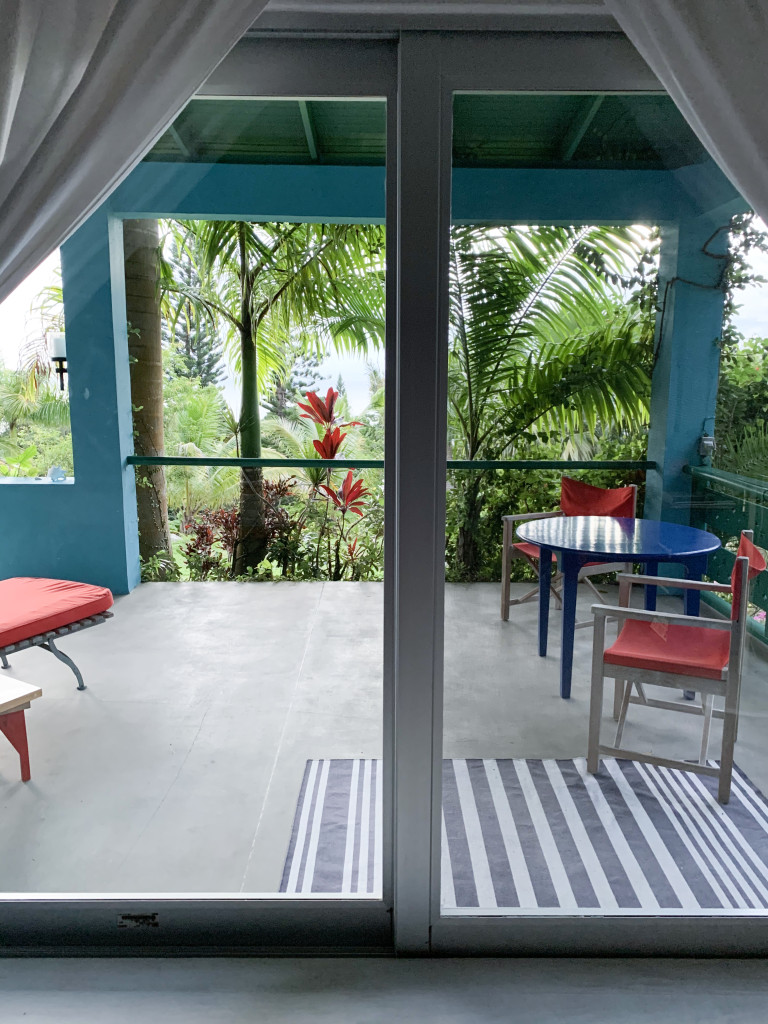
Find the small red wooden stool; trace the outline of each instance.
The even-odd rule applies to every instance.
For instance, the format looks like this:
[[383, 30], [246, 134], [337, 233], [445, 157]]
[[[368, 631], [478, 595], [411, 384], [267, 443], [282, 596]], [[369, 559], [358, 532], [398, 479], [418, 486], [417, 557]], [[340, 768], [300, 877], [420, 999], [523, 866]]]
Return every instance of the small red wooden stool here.
[[25, 712], [29, 707], [32, 700], [42, 696], [42, 690], [20, 680], [4, 680], [0, 686], [0, 732], [4, 734], [19, 755], [22, 781], [29, 781], [31, 777], [25, 718]]

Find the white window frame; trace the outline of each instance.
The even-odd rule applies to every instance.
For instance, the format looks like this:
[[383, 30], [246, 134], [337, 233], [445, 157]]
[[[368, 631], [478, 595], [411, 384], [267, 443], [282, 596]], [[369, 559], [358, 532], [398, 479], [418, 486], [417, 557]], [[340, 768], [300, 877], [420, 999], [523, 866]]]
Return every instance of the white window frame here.
[[[406, 730], [397, 729], [395, 771], [413, 779], [423, 764], [423, 750], [431, 750], [432, 774], [428, 785], [418, 777], [419, 808], [412, 793], [406, 807], [396, 785], [396, 864], [401, 876], [410, 866], [430, 863], [429, 918], [427, 922], [421, 887], [416, 879], [407, 878], [407, 901], [397, 899], [404, 880], [396, 875], [395, 938], [397, 949], [415, 953], [427, 946], [432, 954], [523, 955], [764, 955], [768, 948], [768, 913], [761, 911], [679, 914], [587, 914], [532, 911], [513, 915], [469, 910], [440, 913], [440, 886], [443, 669], [443, 568], [445, 533], [445, 412], [447, 405], [448, 230], [454, 93], [579, 92], [631, 93], [664, 91], [625, 36], [615, 33], [453, 34], [414, 41], [409, 61], [406, 38], [401, 39], [401, 85], [411, 61], [421, 70], [424, 101], [419, 112], [423, 137], [440, 149], [418, 190], [425, 225], [427, 204], [439, 218], [438, 238], [431, 243], [441, 259], [437, 285], [430, 267], [423, 270], [422, 303], [430, 304], [439, 335], [435, 359], [431, 343], [423, 345], [413, 370], [420, 382], [420, 409], [402, 409], [409, 392], [400, 389], [400, 417], [406, 417], [410, 431], [425, 432], [434, 444], [432, 460], [422, 453], [421, 474], [435, 484], [430, 497], [435, 533], [421, 536], [422, 557], [409, 548], [406, 568], [410, 579], [433, 576], [435, 598], [431, 608], [406, 605], [401, 611], [412, 633], [423, 637], [424, 651], [399, 651], [403, 663], [409, 654], [427, 662], [426, 646], [432, 643], [432, 666], [406, 680], [420, 694], [408, 693]], [[398, 497], [399, 523], [414, 498], [402, 493]], [[401, 265], [405, 274], [407, 239], [402, 236]], [[407, 147], [401, 139], [400, 161], [408, 160]], [[401, 222], [408, 196], [401, 191]], [[399, 715], [402, 701], [396, 673]], [[417, 217], [417, 207], [407, 213]]]
[[[381, 899], [273, 894], [197, 894], [149, 893], [60, 894], [0, 893], [0, 950], [30, 953], [65, 952], [72, 955], [177, 953], [246, 955], [284, 953], [392, 954], [392, 827], [393, 661], [394, 501], [390, 493], [385, 504], [385, 589], [383, 671], [383, 891]], [[360, 40], [348, 44], [342, 40], [244, 38], [198, 92], [199, 97], [387, 99], [386, 225], [388, 243], [395, 249], [396, 234], [397, 40]], [[387, 260], [387, 301], [386, 376], [396, 379], [395, 308], [396, 259]], [[387, 394], [386, 472], [393, 466], [395, 388]], [[119, 916], [157, 914], [158, 927], [118, 928]]]
[[[20, 894], [0, 898], [0, 942], [27, 951], [150, 953], [355, 953], [446, 954], [768, 954], [768, 920], [764, 914], [717, 916], [486, 915], [481, 912], [445, 917], [440, 910], [440, 827], [442, 744], [448, 284], [453, 96], [455, 92], [644, 92], [660, 90], [654, 76], [624, 37], [616, 32], [569, 33], [523, 32], [511, 34], [405, 31], [382, 38], [265, 38], [251, 33], [209, 78], [200, 95], [226, 97], [385, 97], [387, 101], [387, 377], [384, 657], [384, 891], [382, 900], [221, 896], [91, 895], [82, 897]], [[117, 932], [117, 914], [156, 912], [160, 914], [160, 928]]]

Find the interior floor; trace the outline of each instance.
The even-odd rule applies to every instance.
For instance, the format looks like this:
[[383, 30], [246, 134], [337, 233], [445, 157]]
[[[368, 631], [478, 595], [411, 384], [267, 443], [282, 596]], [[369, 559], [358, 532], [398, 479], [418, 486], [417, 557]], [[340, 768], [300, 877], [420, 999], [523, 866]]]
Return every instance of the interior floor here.
[[348, 959], [178, 960], [168, 959], [100, 960], [0, 960], [0, 999], [4, 1024], [133, 1024], [138, 1019], [172, 1024], [247, 1024], [261, 1020], [276, 1024], [379, 1024], [387, 1020], [424, 1024], [499, 1024], [513, 1021], [528, 1024], [593, 1024], [609, 1020], [613, 1024], [763, 1024], [768, 990], [766, 961], [515, 959]]

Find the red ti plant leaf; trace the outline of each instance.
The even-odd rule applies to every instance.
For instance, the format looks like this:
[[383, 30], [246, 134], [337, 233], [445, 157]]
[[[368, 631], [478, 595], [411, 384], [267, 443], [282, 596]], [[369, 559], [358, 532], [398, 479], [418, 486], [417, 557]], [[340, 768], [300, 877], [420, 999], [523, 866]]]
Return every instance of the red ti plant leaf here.
[[349, 511], [353, 512], [359, 516], [363, 516], [364, 503], [361, 499], [370, 493], [364, 486], [362, 478], [353, 482], [353, 471], [349, 470], [338, 492], [325, 485], [320, 485], [320, 489], [324, 491], [344, 515]]
[[[297, 403], [300, 409], [304, 410], [300, 417], [309, 419], [321, 426], [325, 426], [328, 431], [335, 425], [337, 417], [334, 409], [339, 396], [339, 392], [329, 387], [324, 402], [316, 392], [306, 392], [306, 397], [309, 404]], [[346, 423], [338, 424], [342, 427], [362, 425], [359, 421], [351, 421]]]
[[331, 428], [335, 420], [335, 404], [338, 397], [338, 392], [329, 387], [325, 401], [321, 400], [316, 392], [307, 392], [306, 395], [309, 405], [298, 403], [299, 408], [303, 409], [302, 418], [308, 418], [321, 425]]
[[342, 434], [338, 426], [332, 431], [327, 429], [323, 440], [314, 440], [313, 444], [322, 459], [334, 459], [347, 433]]

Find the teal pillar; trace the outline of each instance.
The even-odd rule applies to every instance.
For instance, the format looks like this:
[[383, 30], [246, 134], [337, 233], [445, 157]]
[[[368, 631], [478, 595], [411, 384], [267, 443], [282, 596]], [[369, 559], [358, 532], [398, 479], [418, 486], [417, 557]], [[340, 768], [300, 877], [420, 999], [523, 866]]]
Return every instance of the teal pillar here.
[[658, 463], [658, 469], [647, 474], [645, 517], [686, 524], [690, 521], [691, 478], [683, 472], [686, 465], [701, 465], [702, 459], [698, 452], [699, 438], [713, 433], [720, 357], [724, 293], [722, 286], [729, 235], [708, 217], [698, 217], [662, 229], [662, 234], [655, 366], [653, 370], [648, 458]]
[[125, 306], [121, 221], [110, 218], [102, 207], [62, 247], [61, 252], [69, 376], [69, 389], [78, 519], [76, 523], [59, 523], [60, 535], [68, 538], [79, 566], [79, 576], [107, 586], [117, 593], [128, 593], [140, 580], [134, 469], [126, 465], [126, 456], [133, 452], [131, 403]]
[[68, 378], [75, 480], [55, 484], [27, 479], [3, 479], [0, 488], [0, 521], [3, 527], [3, 543], [0, 547], [0, 577], [33, 576], [60, 578], [106, 586], [118, 594], [128, 593], [140, 580], [134, 470], [126, 465], [126, 456], [132, 452], [132, 420], [125, 307], [121, 221], [110, 218], [103, 206], [61, 248], [62, 278], [66, 323]]

